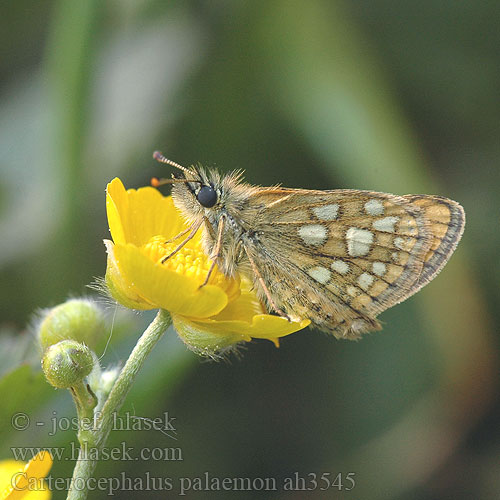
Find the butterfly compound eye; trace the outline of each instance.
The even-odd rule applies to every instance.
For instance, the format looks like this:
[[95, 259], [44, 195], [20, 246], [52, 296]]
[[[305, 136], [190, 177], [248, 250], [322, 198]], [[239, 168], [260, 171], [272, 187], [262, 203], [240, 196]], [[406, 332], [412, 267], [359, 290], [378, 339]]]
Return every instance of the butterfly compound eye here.
[[214, 188], [210, 186], [202, 186], [197, 195], [197, 200], [202, 206], [206, 208], [210, 208], [214, 206], [217, 202], [217, 194]]

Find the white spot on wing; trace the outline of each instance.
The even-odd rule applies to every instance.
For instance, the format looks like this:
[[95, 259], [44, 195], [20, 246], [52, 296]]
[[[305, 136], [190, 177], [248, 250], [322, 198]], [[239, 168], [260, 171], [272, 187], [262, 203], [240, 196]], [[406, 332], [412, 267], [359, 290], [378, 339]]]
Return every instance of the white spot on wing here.
[[370, 274], [365, 272], [361, 274], [358, 278], [358, 282], [359, 286], [365, 290], [367, 290], [372, 284], [374, 280], [374, 277]]
[[306, 244], [311, 245], [317, 246], [321, 245], [326, 241], [327, 237], [327, 229], [323, 225], [317, 224], [312, 224], [301, 226], [298, 230], [298, 234], [303, 240]]
[[324, 267], [320, 266], [316, 266], [316, 267], [311, 268], [307, 271], [310, 276], [315, 280], [321, 284], [327, 284], [331, 277], [331, 271], [328, 269]]
[[394, 246], [400, 249], [403, 249], [404, 243], [404, 242], [403, 238], [399, 237], [398, 237], [394, 239]]
[[373, 273], [379, 276], [383, 276], [384, 275], [386, 271], [386, 267], [385, 263], [381, 262], [373, 262], [372, 267]]
[[350, 256], [357, 257], [366, 255], [369, 253], [371, 245], [373, 242], [374, 237], [373, 233], [365, 229], [361, 229], [353, 227], [350, 227], [346, 233], [346, 237], [348, 252]]
[[390, 216], [374, 221], [372, 225], [375, 230], [386, 232], [394, 232], [395, 230], [395, 225], [397, 221], [398, 223], [399, 218], [394, 216]]
[[384, 213], [384, 208], [382, 202], [379, 200], [372, 199], [372, 200], [367, 201], [364, 206], [365, 210], [366, 211], [368, 215], [375, 216], [380, 215]]
[[332, 262], [331, 267], [333, 270], [341, 274], [346, 274], [349, 270], [349, 264], [341, 260], [336, 260]]
[[327, 204], [329, 205], [317, 206], [312, 209], [314, 213], [319, 219], [326, 220], [334, 220], [338, 217], [339, 205], [337, 204]]

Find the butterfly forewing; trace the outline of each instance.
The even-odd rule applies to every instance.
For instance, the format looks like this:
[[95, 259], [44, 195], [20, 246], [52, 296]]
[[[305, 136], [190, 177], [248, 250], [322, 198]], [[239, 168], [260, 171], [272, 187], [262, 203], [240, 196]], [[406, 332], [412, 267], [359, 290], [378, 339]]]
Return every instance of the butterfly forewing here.
[[418, 279], [412, 286], [409, 294], [405, 298], [415, 293], [430, 281], [439, 273], [451, 256], [459, 242], [464, 230], [465, 222], [465, 214], [463, 209], [457, 202], [443, 197], [420, 195], [408, 195], [404, 197], [422, 210], [427, 221], [432, 235], [432, 243], [424, 259], [423, 269]]
[[258, 228], [260, 250], [255, 248], [257, 261], [268, 263], [262, 274], [269, 277], [269, 288], [285, 310], [294, 310], [301, 314], [307, 310], [312, 321], [321, 328], [343, 336], [355, 336], [364, 331], [377, 328], [376, 315], [411, 295], [433, 277], [449, 257], [459, 238], [458, 229], [451, 234], [446, 229], [453, 217], [460, 221], [460, 213], [447, 209], [447, 200], [430, 196], [408, 197], [359, 190], [313, 191], [280, 189], [279, 193], [274, 190], [263, 190], [255, 196], [266, 209]]

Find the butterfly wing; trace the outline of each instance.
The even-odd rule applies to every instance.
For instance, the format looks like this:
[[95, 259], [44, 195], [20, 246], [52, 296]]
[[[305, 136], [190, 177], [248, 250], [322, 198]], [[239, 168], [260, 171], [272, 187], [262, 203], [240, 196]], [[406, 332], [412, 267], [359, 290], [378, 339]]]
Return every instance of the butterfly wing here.
[[421, 273], [410, 289], [408, 294], [405, 299], [417, 292], [438, 274], [450, 258], [461, 238], [464, 230], [465, 222], [465, 213], [463, 208], [457, 202], [443, 197], [423, 195], [406, 195], [405, 198], [423, 211], [425, 219], [429, 222], [429, 226], [432, 236], [432, 241], [431, 246], [424, 258], [423, 268]]
[[[387, 308], [406, 299], [435, 277], [450, 257], [462, 234], [464, 222], [463, 210], [456, 202], [438, 197], [421, 195], [397, 196], [391, 194], [354, 190], [314, 191], [275, 188], [264, 188], [252, 194], [251, 205], [262, 208], [255, 218], [254, 235], [244, 242], [245, 251], [255, 263], [275, 304], [289, 314], [309, 318], [318, 327], [340, 337], [357, 338], [361, 333], [381, 328], [375, 317]], [[257, 289], [263, 288], [256, 282]]]

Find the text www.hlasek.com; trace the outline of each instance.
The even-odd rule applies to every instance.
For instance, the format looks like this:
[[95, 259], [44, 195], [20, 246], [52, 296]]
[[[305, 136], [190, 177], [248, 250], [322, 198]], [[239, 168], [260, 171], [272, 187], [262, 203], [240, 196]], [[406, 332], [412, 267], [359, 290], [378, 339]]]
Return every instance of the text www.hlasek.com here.
[[129, 446], [123, 441], [118, 446], [112, 447], [105, 447], [101, 449], [93, 447], [80, 446], [76, 443], [72, 442], [66, 447], [53, 447], [49, 448], [35, 447], [12, 447], [11, 450], [14, 459], [20, 461], [28, 461], [34, 457], [39, 452], [43, 450], [48, 450], [56, 461], [76, 461], [79, 456], [86, 460], [111, 461], [180, 461], [184, 460], [181, 447], [145, 447], [137, 448]]

